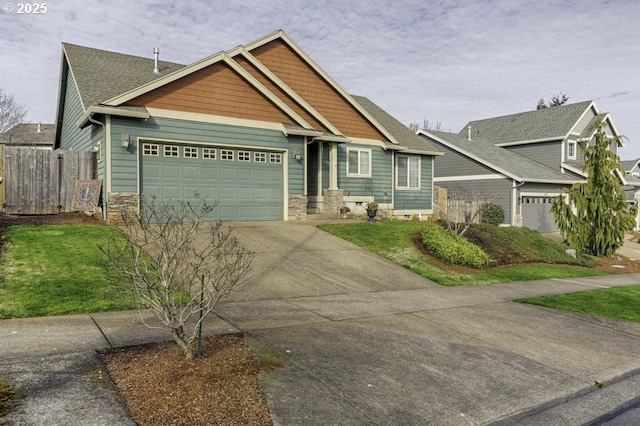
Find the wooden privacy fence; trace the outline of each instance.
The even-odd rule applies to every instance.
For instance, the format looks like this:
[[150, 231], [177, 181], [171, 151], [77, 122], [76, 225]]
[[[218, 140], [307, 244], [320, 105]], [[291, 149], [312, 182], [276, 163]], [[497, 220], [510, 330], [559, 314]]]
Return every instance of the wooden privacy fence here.
[[6, 213], [20, 215], [55, 214], [72, 211], [72, 205], [76, 180], [96, 179], [96, 153], [87, 151], [49, 150], [5, 146], [3, 150], [3, 179], [4, 193], [3, 208]]

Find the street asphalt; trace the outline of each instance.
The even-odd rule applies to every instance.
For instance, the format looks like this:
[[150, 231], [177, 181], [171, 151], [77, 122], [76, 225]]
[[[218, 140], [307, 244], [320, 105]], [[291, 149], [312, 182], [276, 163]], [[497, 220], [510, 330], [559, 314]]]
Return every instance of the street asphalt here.
[[[640, 284], [640, 274], [624, 274], [595, 277], [557, 279], [462, 287], [443, 288], [405, 269], [306, 224], [286, 223], [237, 223], [235, 234], [256, 256], [251, 280], [207, 320], [206, 335], [243, 331], [251, 343], [269, 346], [285, 361], [285, 367], [262, 376], [267, 403], [276, 425], [383, 424], [480, 425], [484, 424], [563, 425], [600, 424], [620, 418], [640, 403], [640, 324], [554, 310], [515, 302], [517, 298]], [[96, 356], [96, 350], [166, 340], [170, 336], [146, 328], [132, 311], [0, 321], [0, 371], [25, 398], [16, 411], [7, 417], [17, 425], [135, 425]], [[640, 258], [640, 243], [629, 242], [627, 256]]]

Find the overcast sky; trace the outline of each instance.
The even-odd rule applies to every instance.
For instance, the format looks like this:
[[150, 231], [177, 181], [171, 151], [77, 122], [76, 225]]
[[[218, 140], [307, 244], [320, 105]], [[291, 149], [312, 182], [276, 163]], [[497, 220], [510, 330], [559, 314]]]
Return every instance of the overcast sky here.
[[540, 98], [550, 99], [556, 93], [567, 93], [570, 103], [594, 99], [600, 112], [610, 112], [618, 131], [629, 139], [621, 153], [622, 160], [640, 157], [640, 0], [577, 0], [573, 1], [463, 0], [208, 0], [171, 1], [47, 0], [45, 14], [18, 14], [19, 2], [3, 0], [4, 9], [0, 14], [0, 87], [29, 109], [28, 120], [54, 123], [62, 41], [151, 58], [154, 45], [159, 47], [162, 60], [188, 64], [212, 54], [248, 43], [281, 28], [349, 93], [366, 96], [404, 123], [428, 121], [441, 123], [441, 130], [458, 132], [468, 121], [532, 110]]

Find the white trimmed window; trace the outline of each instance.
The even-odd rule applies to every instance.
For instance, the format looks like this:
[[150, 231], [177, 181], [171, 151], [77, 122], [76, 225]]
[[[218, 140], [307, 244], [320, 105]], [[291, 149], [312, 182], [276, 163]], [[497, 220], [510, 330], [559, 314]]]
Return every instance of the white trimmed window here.
[[184, 158], [198, 158], [198, 148], [196, 147], [184, 147], [183, 150], [183, 154]]
[[347, 148], [347, 176], [352, 177], [371, 177], [371, 150], [367, 149]]
[[266, 153], [264, 152], [255, 152], [254, 155], [254, 162], [265, 163], [266, 163]]
[[159, 156], [159, 145], [155, 144], [152, 144], [144, 143], [142, 152], [144, 156]]
[[281, 163], [282, 161], [282, 154], [280, 153], [270, 153], [270, 163]]
[[165, 145], [164, 148], [164, 156], [167, 157], [179, 157], [179, 153], [178, 146], [169, 145]]
[[420, 157], [414, 156], [398, 155], [396, 158], [396, 185], [397, 189], [420, 189]]
[[250, 162], [251, 160], [251, 156], [249, 151], [238, 151], [238, 161], [246, 162]]
[[203, 152], [202, 154], [204, 159], [211, 159], [215, 160], [216, 158], [216, 149], [212, 148], [203, 148]]
[[571, 160], [575, 160], [576, 158], [576, 145], [577, 145], [576, 141], [567, 141], [567, 159]]
[[234, 152], [233, 150], [221, 149], [221, 160], [232, 161], [234, 160]]

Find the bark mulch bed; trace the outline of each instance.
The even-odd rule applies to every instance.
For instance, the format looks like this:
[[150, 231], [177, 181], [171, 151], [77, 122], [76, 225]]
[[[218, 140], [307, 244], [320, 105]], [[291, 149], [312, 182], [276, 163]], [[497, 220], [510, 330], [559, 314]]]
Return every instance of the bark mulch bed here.
[[186, 360], [181, 349], [174, 342], [150, 345], [103, 353], [101, 356], [130, 411], [132, 418], [140, 425], [272, 425], [271, 417], [262, 396], [258, 375], [264, 366], [254, 358], [242, 337], [229, 335], [203, 339], [202, 359]]

